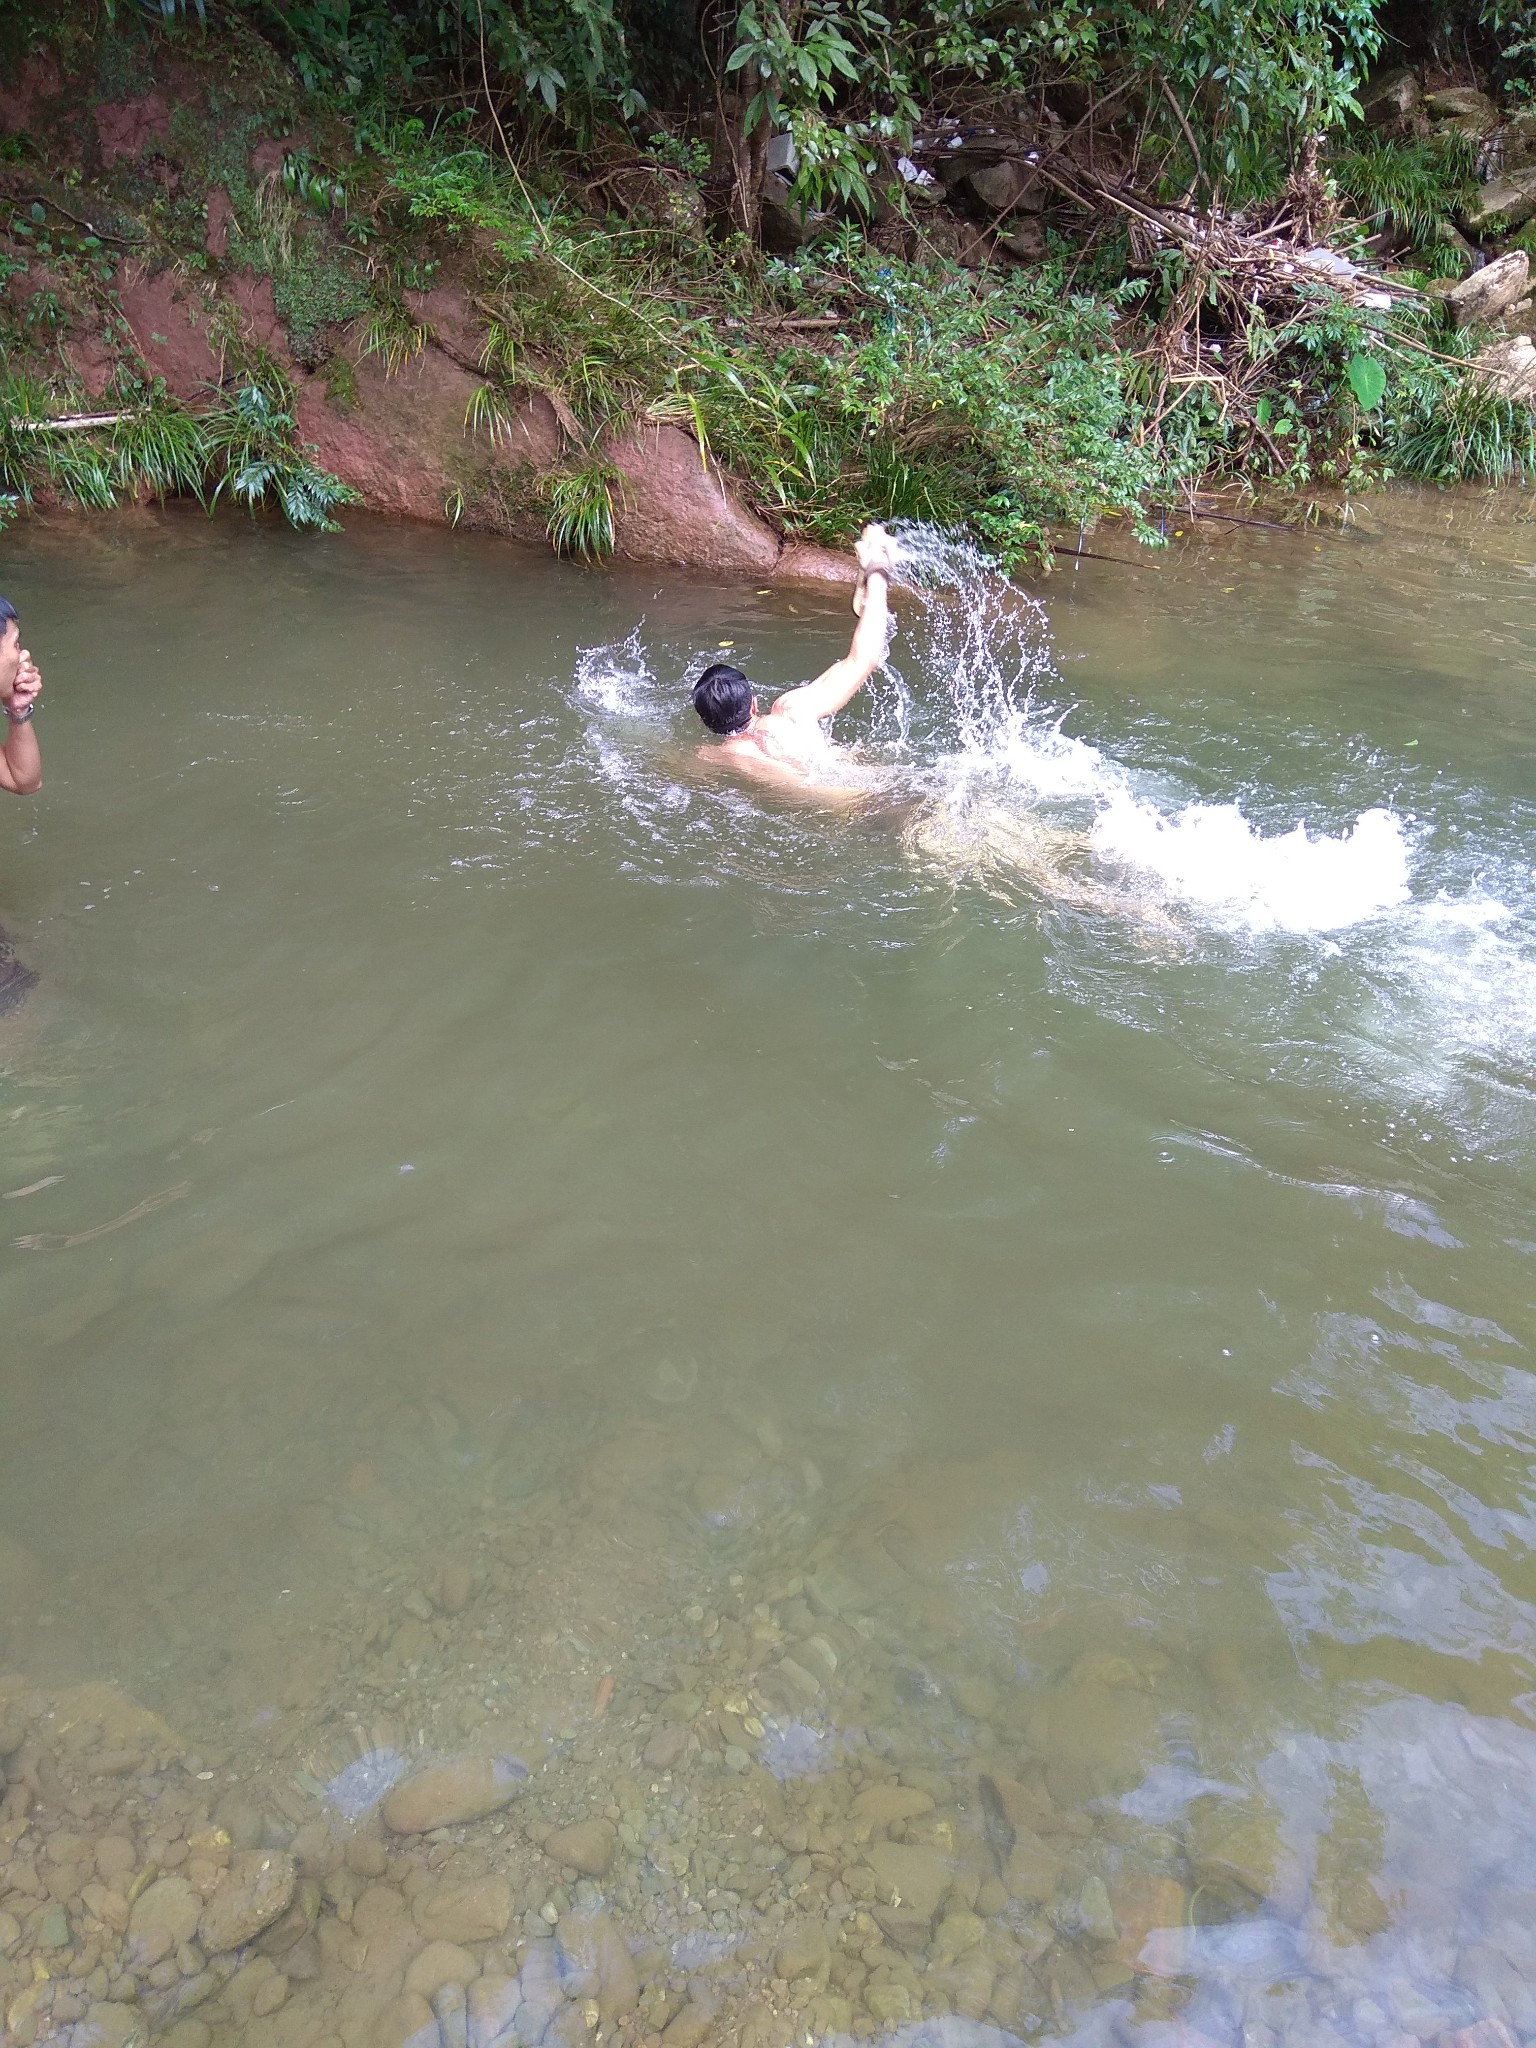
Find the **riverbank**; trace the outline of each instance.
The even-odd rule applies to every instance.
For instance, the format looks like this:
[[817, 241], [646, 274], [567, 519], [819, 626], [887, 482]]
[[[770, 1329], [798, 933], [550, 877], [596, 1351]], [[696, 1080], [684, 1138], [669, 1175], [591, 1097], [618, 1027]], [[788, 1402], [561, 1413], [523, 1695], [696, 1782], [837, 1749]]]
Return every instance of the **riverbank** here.
[[[305, 92], [271, 47], [239, 24], [160, 35], [127, 21], [92, 33], [35, 32], [3, 91], [3, 481], [15, 496], [99, 504], [181, 490], [279, 504], [297, 524], [324, 523], [349, 505], [498, 532], [586, 556], [668, 561], [742, 578], [847, 580], [846, 542], [865, 517], [916, 517], [969, 527], [1009, 565], [1047, 565], [1053, 545], [1113, 516], [1152, 539], [1162, 508], [1205, 490], [1275, 495], [1294, 517], [1394, 469], [1451, 481], [1518, 474], [1536, 439], [1523, 379], [1531, 316], [1521, 212], [1536, 124], [1465, 87], [1371, 101], [1372, 126], [1338, 158], [1309, 234], [1329, 231], [1350, 255], [1306, 266], [1307, 237], [1234, 215], [1214, 270], [1195, 261], [1177, 211], [1160, 215], [1161, 255], [1103, 243], [1082, 144], [1010, 127], [951, 123], [913, 142], [903, 210], [840, 222], [773, 199], [759, 249], [712, 227], [698, 146], [686, 133], [605, 139], [512, 164], [463, 122], [430, 131], [414, 118], [366, 133]], [[1429, 215], [1435, 260], [1407, 246], [1389, 199], [1352, 230], [1339, 189], [1405, 151], [1448, 211], [1481, 212], [1481, 246]], [[1510, 186], [1502, 214], [1473, 179], [1474, 154]], [[1223, 294], [1246, 306], [1242, 347]]]

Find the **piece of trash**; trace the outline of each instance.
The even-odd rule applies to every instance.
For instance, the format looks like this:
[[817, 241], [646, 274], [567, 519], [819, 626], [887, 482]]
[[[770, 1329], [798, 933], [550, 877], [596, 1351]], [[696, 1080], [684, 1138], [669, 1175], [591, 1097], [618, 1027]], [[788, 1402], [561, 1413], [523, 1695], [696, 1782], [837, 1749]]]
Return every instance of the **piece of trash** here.
[[1297, 259], [1302, 266], [1345, 280], [1353, 279], [1360, 274], [1358, 267], [1347, 258], [1328, 248], [1319, 246], [1302, 253]]

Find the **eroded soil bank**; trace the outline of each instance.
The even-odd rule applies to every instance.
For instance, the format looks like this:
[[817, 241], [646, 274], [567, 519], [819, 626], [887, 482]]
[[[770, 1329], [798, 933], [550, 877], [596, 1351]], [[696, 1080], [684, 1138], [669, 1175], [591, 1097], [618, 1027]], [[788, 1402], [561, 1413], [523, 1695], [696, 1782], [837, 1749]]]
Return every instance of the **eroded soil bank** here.
[[[373, 511], [436, 524], [456, 524], [548, 544], [541, 484], [581, 439], [574, 421], [537, 390], [481, 411], [495, 309], [485, 302], [497, 269], [493, 250], [442, 237], [424, 239], [413, 261], [420, 288], [405, 288], [382, 315], [370, 294], [371, 257], [347, 242], [341, 223], [299, 215], [284, 179], [315, 145], [310, 132], [284, 129], [259, 78], [232, 76], [221, 60], [162, 55], [153, 72], [124, 58], [122, 79], [69, 75], [47, 54], [29, 56], [0, 92], [0, 131], [12, 147], [0, 180], [27, 238], [3, 285], [14, 362], [55, 355], [105, 416], [128, 415], [158, 388], [194, 408], [247, 374], [291, 395], [293, 444]], [[791, 542], [751, 509], [691, 432], [665, 418], [607, 434], [588, 454], [610, 479], [614, 551], [622, 558], [677, 563], [710, 573], [796, 581], [851, 582], [852, 563], [812, 545]]]

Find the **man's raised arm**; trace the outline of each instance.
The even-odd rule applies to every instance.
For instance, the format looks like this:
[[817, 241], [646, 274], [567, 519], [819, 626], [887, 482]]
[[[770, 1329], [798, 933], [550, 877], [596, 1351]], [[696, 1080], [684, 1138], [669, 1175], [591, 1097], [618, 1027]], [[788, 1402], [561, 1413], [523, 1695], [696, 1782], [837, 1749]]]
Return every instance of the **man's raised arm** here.
[[3, 742], [0, 746], [0, 791], [22, 795], [35, 794], [42, 786], [42, 768], [39, 748], [31, 722], [37, 696], [41, 688], [41, 677], [29, 654], [22, 649], [11, 694], [0, 698], [5, 717]]
[[812, 682], [785, 693], [772, 706], [773, 715], [820, 721], [834, 716], [856, 695], [885, 657], [888, 625], [887, 587], [894, 556], [893, 542], [882, 527], [873, 523], [865, 528], [855, 549], [862, 573], [853, 600], [857, 621], [849, 652]]

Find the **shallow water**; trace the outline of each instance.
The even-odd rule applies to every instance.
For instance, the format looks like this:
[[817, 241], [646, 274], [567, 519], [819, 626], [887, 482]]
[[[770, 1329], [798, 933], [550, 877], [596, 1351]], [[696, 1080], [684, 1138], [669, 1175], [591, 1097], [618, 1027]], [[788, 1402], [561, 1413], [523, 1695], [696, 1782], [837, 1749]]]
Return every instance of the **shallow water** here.
[[[174, 515], [8, 535], [4, 578], [46, 679], [44, 796], [0, 812], [0, 920], [40, 982], [0, 1034], [0, 1657], [0, 1697], [41, 1739], [82, 1685], [107, 1680], [175, 1731], [63, 1813], [154, 1845], [155, 1817], [244, 1798], [272, 1849], [318, 1819], [376, 1834], [378, 1794], [426, 1753], [514, 1753], [529, 1776], [514, 1805], [421, 1851], [512, 1886], [507, 1931], [470, 1945], [486, 1975], [527, 1976], [549, 1922], [606, 1910], [636, 1958], [642, 2003], [591, 2019], [607, 2039], [654, 2037], [686, 1994], [720, 2041], [885, 2037], [965, 2048], [1011, 2035], [1382, 2043], [1495, 2021], [1536, 2036], [1536, 1577], [1532, 1577], [1536, 1123], [1536, 574], [1520, 498], [1373, 500], [1342, 535], [1200, 525], [1157, 556], [1112, 536], [975, 644], [955, 608], [904, 603], [894, 666], [854, 721], [890, 795], [922, 793], [926, 837], [884, 804], [832, 815], [701, 783], [682, 678], [723, 649], [774, 688], [841, 652], [847, 613], [826, 598], [567, 568], [477, 539], [367, 526], [322, 540]], [[366, 1968], [326, 1962], [263, 2019], [218, 1985], [197, 2009], [214, 2040], [368, 2043], [412, 1953], [380, 1939]], [[123, 1962], [83, 1909], [26, 2035], [48, 2040]], [[544, 1828], [609, 1811], [623, 1832], [600, 1878], [539, 1854]], [[28, 1830], [0, 1838], [0, 1907], [51, 1825], [45, 1783]], [[884, 1826], [859, 1797], [898, 1778], [933, 1806]], [[187, 2012], [141, 1973], [137, 1999], [158, 2029]], [[810, 1928], [831, 1946], [794, 1975], [781, 1944]], [[688, 1739], [667, 1772], [641, 1753], [675, 1728]], [[576, 1981], [549, 2026], [589, 2026]], [[0, 1969], [34, 1983], [28, 1931]]]

